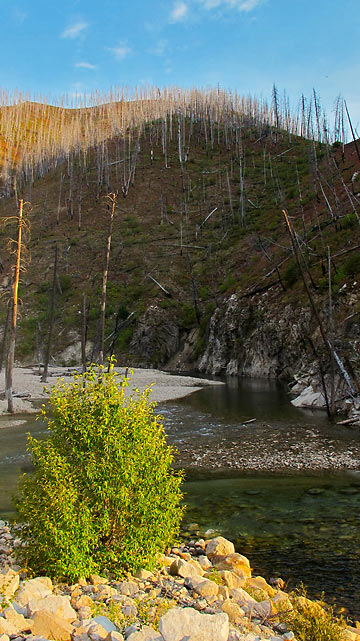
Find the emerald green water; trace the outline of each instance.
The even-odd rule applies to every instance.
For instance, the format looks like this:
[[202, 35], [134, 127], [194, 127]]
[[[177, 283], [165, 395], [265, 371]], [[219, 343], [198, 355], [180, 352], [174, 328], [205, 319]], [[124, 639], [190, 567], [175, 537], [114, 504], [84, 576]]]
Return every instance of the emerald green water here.
[[[268, 381], [240, 381], [232, 378], [227, 385], [206, 388], [180, 401], [165, 403], [159, 407], [170, 440], [178, 449], [178, 464], [187, 470], [187, 481], [184, 486], [187, 511], [182, 528], [194, 538], [210, 528], [233, 540], [238, 551], [249, 557], [255, 573], [267, 577], [280, 576], [292, 586], [303, 581], [314, 596], [325, 590], [327, 600], [336, 599], [339, 605], [346, 607], [351, 615], [360, 617], [360, 473], [360, 444], [358, 431], [330, 424], [323, 413], [305, 413], [293, 407], [283, 389]], [[9, 417], [0, 417], [0, 518], [15, 518], [11, 497], [20, 474], [31, 468], [26, 448], [26, 432], [42, 435], [45, 427], [32, 416], [15, 416], [8, 427], [2, 427]], [[249, 418], [257, 418], [253, 424], [243, 425]]]

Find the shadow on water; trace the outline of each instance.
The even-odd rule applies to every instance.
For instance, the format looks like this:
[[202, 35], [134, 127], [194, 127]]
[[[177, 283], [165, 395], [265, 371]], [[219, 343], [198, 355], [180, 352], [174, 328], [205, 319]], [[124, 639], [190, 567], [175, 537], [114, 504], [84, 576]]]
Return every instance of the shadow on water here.
[[[183, 526], [191, 535], [212, 528], [234, 541], [238, 550], [249, 557], [255, 572], [267, 576], [280, 576], [292, 586], [303, 580], [314, 596], [324, 590], [329, 601], [334, 598], [354, 616], [360, 617], [359, 595], [360, 575], [360, 477], [355, 470], [360, 468], [360, 448], [358, 432], [331, 424], [323, 412], [303, 412], [292, 406], [283, 387], [269, 380], [241, 380], [229, 378], [225, 385], [207, 387], [179, 401], [161, 404], [159, 408], [170, 440], [179, 450], [179, 464], [187, 469], [187, 481], [184, 486], [187, 509]], [[26, 431], [38, 436], [44, 433], [44, 424], [27, 415], [14, 417], [12, 427], [1, 428], [5, 419], [0, 417], [0, 516], [15, 517], [11, 499], [19, 475], [30, 467], [26, 448]], [[244, 426], [244, 421], [257, 418], [255, 423]], [[337, 471], [339, 461], [343, 469]]]

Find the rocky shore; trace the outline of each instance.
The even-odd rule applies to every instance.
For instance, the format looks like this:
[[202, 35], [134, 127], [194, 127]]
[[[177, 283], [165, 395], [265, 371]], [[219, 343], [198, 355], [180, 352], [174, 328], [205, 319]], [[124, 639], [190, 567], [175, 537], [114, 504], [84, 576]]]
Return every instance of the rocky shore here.
[[[135, 576], [126, 576], [123, 581], [114, 581], [110, 578], [91, 575], [88, 580], [80, 579], [75, 585], [55, 584], [47, 577], [28, 578], [25, 573], [16, 563], [14, 552], [21, 544], [16, 528], [12, 531], [4, 521], [0, 521], [0, 641], [250, 641], [297, 641], [294, 633], [281, 615], [291, 613], [295, 607], [292, 595], [285, 593], [282, 579], [270, 579], [269, 584], [263, 577], [253, 577], [249, 560], [235, 551], [233, 544], [220, 536], [208, 540], [200, 539], [169, 550], [167, 555], [158, 555], [156, 571], [139, 570]], [[360, 641], [360, 628], [344, 626], [341, 632], [343, 641]], [[303, 605], [321, 614], [322, 606], [303, 597], [298, 597]]]

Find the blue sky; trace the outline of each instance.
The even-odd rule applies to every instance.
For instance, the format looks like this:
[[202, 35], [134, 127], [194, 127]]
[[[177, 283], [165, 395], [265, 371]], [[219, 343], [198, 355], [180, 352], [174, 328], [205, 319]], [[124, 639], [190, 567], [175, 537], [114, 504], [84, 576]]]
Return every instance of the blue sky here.
[[129, 3], [122, 0], [0, 0], [2, 34], [0, 45], [1, 87], [11, 91], [18, 89], [33, 96], [69, 94], [106, 90], [115, 85], [198, 86], [219, 85], [223, 88], [235, 89], [240, 93], [269, 97], [274, 81], [281, 92], [285, 88], [294, 105], [302, 93], [309, 95], [315, 87], [330, 116], [335, 97], [340, 93], [346, 98], [356, 126], [360, 129], [360, 0], [133, 0]]

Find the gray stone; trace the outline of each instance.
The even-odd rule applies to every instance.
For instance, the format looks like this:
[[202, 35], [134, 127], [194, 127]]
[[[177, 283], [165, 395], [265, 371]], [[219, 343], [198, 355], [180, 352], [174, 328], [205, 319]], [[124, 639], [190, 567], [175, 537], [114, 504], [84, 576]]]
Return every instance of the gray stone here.
[[111, 632], [116, 632], [117, 628], [116, 627], [108, 617], [102, 615], [98, 615], [92, 620], [103, 627], [108, 633]]
[[202, 614], [192, 608], [173, 608], [160, 618], [159, 627], [159, 631], [163, 637], [164, 641], [196, 641], [227, 641], [229, 630], [229, 623], [228, 616], [224, 613], [212, 615], [208, 614]]

